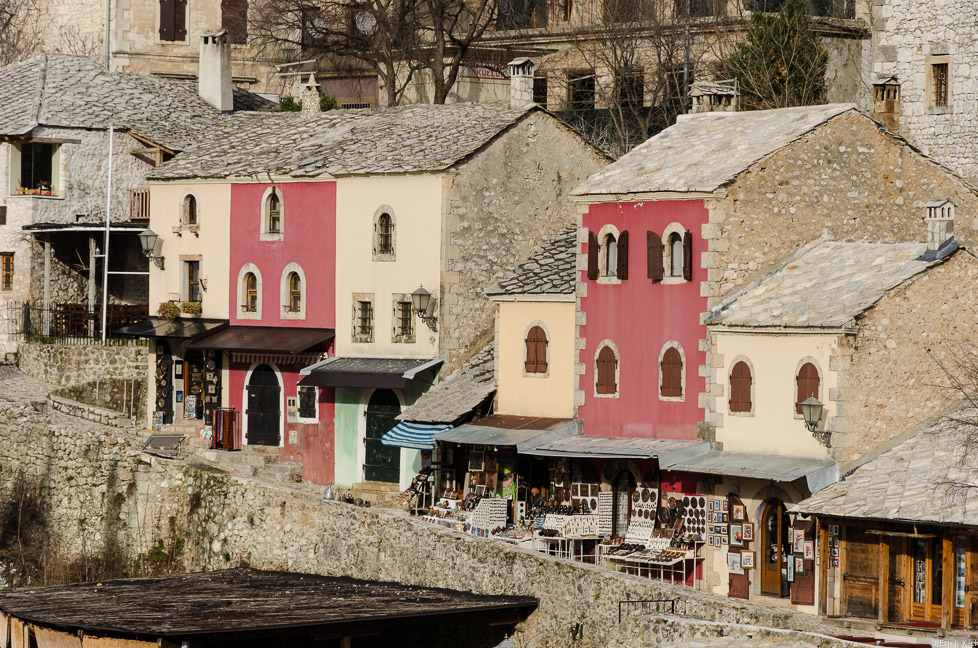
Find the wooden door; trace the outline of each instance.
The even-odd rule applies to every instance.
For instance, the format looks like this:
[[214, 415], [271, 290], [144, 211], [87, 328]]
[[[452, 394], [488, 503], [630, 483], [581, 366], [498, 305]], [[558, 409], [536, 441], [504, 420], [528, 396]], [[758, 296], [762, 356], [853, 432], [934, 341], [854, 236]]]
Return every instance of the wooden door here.
[[908, 551], [908, 543], [906, 538], [890, 536], [882, 538], [881, 542], [887, 543], [888, 549], [887, 584], [887, 609], [886, 620], [893, 622], [902, 622], [907, 620], [908, 598], [910, 580], [908, 574], [908, 568], [910, 557]]
[[[743, 574], [728, 573], [728, 596], [734, 598], [748, 599], [750, 588], [750, 574], [754, 569], [745, 569]], [[743, 504], [739, 497], [731, 494], [727, 497], [728, 503], [728, 510], [732, 516], [734, 509], [734, 505], [742, 506]], [[729, 553], [742, 553], [746, 551], [751, 551], [751, 541], [744, 541], [743, 547], [739, 547], [729, 546]], [[747, 520], [741, 520], [741, 524]]]
[[259, 365], [252, 373], [248, 386], [248, 404], [246, 412], [248, 424], [247, 438], [250, 445], [279, 446], [279, 430], [281, 413], [280, 406], [280, 399], [281, 391], [274, 371], [269, 365]]
[[967, 539], [965, 603], [965, 620], [964, 625], [971, 628], [978, 628], [978, 536], [971, 536]]
[[789, 533], [786, 517], [785, 507], [782, 502], [776, 500], [767, 504], [761, 519], [761, 544], [760, 548], [761, 586], [762, 593], [781, 597], [786, 594], [786, 580], [782, 571], [785, 567], [785, 563], [791, 551], [785, 551]]
[[[793, 552], [793, 556], [788, 559], [795, 559], [796, 565], [798, 564], [797, 558], [801, 558], [802, 570], [794, 569], [794, 581], [790, 583], [791, 603], [801, 605], [814, 605], [815, 599], [815, 567], [814, 552], [811, 559], [805, 559], [803, 553]], [[792, 529], [803, 531], [805, 540], [814, 544], [815, 534], [815, 524], [813, 520], [796, 520]]]
[[399, 464], [400, 448], [382, 444], [381, 437], [392, 429], [396, 424], [395, 418], [400, 412], [400, 403], [395, 393], [390, 390], [377, 390], [372, 395], [367, 405], [366, 418], [364, 480], [396, 483], [399, 478], [400, 468]]
[[878, 536], [866, 533], [863, 529], [848, 527], [845, 530], [845, 560], [843, 572], [843, 615], [856, 617], [878, 619], [879, 543]]

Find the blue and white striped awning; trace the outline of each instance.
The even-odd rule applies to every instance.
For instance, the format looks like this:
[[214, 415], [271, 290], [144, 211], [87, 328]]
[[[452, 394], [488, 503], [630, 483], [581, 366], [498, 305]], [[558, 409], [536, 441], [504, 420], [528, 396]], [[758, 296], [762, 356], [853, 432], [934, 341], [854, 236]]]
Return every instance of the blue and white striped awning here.
[[436, 445], [435, 434], [452, 429], [452, 425], [440, 424], [431, 424], [411, 422], [402, 422], [381, 437], [381, 441], [384, 445], [425, 450], [433, 450]]

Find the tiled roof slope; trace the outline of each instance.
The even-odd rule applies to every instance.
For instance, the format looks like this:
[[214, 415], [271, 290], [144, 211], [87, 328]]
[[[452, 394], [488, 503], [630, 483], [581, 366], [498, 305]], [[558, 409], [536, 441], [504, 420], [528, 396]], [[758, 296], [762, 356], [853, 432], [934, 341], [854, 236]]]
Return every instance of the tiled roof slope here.
[[[975, 433], [973, 424], [953, 422], [951, 418], [946, 418], [861, 466], [845, 479], [824, 489], [796, 506], [794, 510], [828, 516], [921, 522], [932, 522], [978, 526], [978, 480], [968, 458], [962, 459], [969, 434]], [[957, 488], [953, 484], [970, 484], [970, 488]], [[964, 416], [965, 420], [976, 418], [973, 412]], [[955, 413], [953, 419], [962, 420], [961, 413]]]
[[770, 274], [749, 285], [727, 300], [708, 317], [707, 323], [738, 326], [807, 327], [839, 327], [847, 325], [858, 315], [873, 305], [888, 291], [940, 261], [957, 248], [952, 239], [942, 250], [944, 254], [938, 257], [928, 256], [929, 261], [920, 259], [927, 249], [926, 244], [819, 241], [802, 248]]
[[[195, 85], [145, 76], [106, 71], [100, 64], [88, 58], [58, 54], [46, 54], [0, 69], [0, 135], [24, 135], [38, 125], [80, 128], [104, 129], [111, 125], [132, 130], [136, 134], [172, 150], [184, 150], [224, 119], [219, 112], [197, 94]], [[243, 102], [243, 91], [236, 92], [236, 103]]]
[[356, 110], [335, 110], [309, 115], [298, 112], [269, 114], [247, 113], [234, 115], [192, 149], [157, 168], [150, 177], [157, 179], [210, 178], [242, 177], [270, 174], [304, 177], [432, 171], [446, 169], [478, 149], [533, 108], [514, 109], [502, 104], [453, 104], [449, 105], [412, 105], [378, 111]]
[[676, 124], [662, 131], [587, 180], [573, 191], [572, 195], [619, 194], [654, 192], [713, 192], [764, 158], [795, 141], [823, 123], [856, 109], [849, 103], [730, 113], [704, 113], [681, 116]]
[[562, 231], [537, 251], [511, 274], [503, 278], [486, 293], [490, 295], [540, 294], [563, 295], [573, 295], [575, 291], [576, 271], [576, 246], [577, 230], [575, 225]]
[[494, 359], [495, 351], [494, 344], [489, 342], [467, 362], [448, 377], [431, 388], [413, 404], [397, 417], [399, 420], [432, 423], [453, 423], [466, 415], [486, 400], [495, 389]]

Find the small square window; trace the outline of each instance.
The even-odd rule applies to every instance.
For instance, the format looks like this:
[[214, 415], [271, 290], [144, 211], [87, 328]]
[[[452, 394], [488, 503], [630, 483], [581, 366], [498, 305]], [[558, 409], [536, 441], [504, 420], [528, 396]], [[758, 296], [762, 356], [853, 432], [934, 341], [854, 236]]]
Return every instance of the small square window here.
[[932, 105], [935, 107], [947, 107], [949, 104], [949, 64], [946, 62], [932, 64]]
[[414, 312], [410, 294], [393, 294], [392, 322], [392, 341], [396, 343], [415, 343]]
[[372, 294], [354, 294], [353, 303], [352, 341], [359, 343], [370, 343], [374, 341], [374, 306]]
[[297, 390], [298, 396], [298, 415], [299, 419], [308, 419], [313, 420], [317, 419], [316, 405], [317, 397], [317, 388], [313, 386], [298, 386]]

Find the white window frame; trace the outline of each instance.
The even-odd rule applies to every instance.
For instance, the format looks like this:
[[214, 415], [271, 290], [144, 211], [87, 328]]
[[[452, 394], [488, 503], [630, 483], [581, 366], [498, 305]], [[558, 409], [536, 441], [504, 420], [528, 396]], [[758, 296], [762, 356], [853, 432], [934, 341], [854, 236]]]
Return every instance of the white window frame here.
[[[302, 320], [306, 318], [307, 297], [309, 289], [304, 272], [301, 266], [295, 262], [291, 262], [285, 266], [281, 274], [280, 287], [280, 318], [285, 319]], [[298, 275], [302, 285], [300, 300], [300, 308], [298, 312], [287, 310], [291, 305], [291, 293], [289, 283], [289, 277], [293, 272]]]

